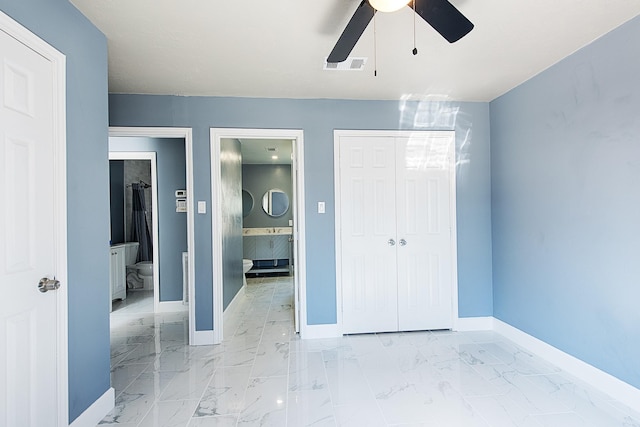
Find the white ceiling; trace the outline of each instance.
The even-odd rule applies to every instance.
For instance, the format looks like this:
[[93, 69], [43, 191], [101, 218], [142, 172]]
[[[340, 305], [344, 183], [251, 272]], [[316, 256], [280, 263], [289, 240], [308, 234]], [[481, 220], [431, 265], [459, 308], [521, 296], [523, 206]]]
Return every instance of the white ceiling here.
[[[476, 25], [471, 32], [457, 43], [449, 44], [418, 16], [415, 22], [418, 56], [412, 56], [414, 13], [408, 6], [392, 14], [377, 13], [376, 18], [377, 54], [374, 61], [374, 31], [371, 23], [353, 51], [352, 56], [369, 57], [364, 71], [323, 71], [323, 64], [360, 0], [70, 0], [107, 36], [109, 52], [109, 91], [114, 93], [296, 98], [376, 99], [444, 99], [464, 101], [490, 101], [640, 13], [640, 0], [449, 0]], [[377, 78], [372, 74], [377, 63]]]
[[[242, 160], [242, 164], [292, 164], [292, 152], [293, 140], [269, 139], [240, 139]], [[273, 155], [278, 158], [273, 159]]]

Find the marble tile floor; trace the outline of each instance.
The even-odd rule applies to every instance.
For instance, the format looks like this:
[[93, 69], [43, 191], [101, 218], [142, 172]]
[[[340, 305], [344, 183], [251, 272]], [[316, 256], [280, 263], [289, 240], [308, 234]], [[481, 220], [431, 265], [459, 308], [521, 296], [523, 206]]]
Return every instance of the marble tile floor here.
[[128, 309], [112, 313], [111, 381], [116, 393], [116, 408], [100, 423], [131, 427], [262, 426], [324, 426], [535, 427], [640, 427], [640, 415], [493, 332], [460, 333], [447, 331], [373, 334], [318, 340], [299, 340], [293, 330], [292, 297], [293, 291], [291, 277], [250, 279], [233, 314], [225, 317], [225, 342], [216, 346], [188, 347], [187, 313], [155, 315], [131, 300]]

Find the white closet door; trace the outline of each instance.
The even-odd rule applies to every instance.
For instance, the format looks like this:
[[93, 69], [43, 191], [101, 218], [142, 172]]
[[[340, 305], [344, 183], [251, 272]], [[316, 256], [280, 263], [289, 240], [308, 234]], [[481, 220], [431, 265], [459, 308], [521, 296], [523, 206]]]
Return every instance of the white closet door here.
[[400, 331], [435, 329], [448, 329], [452, 327], [452, 264], [450, 194], [450, 151], [453, 147], [453, 137], [441, 134], [437, 136], [419, 136], [407, 138], [398, 138], [396, 162], [397, 180], [397, 193], [398, 285], [398, 327]]
[[398, 326], [397, 321], [396, 219], [395, 193], [396, 189], [395, 160], [395, 137], [341, 137], [339, 144], [340, 165], [341, 243], [341, 271], [343, 314], [343, 334], [356, 333], [396, 331]]

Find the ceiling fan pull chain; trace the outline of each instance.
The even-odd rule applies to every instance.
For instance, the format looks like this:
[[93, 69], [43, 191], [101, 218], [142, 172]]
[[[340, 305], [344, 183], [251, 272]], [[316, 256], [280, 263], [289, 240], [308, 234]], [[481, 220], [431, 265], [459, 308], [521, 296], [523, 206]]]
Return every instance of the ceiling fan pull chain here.
[[374, 77], [378, 76], [377, 75], [377, 40], [376, 21], [376, 17], [374, 14], [373, 18], [374, 30]]
[[414, 11], [413, 18], [413, 41], [414, 47], [412, 51], [413, 55], [417, 55], [418, 51], [416, 45], [416, 1], [418, 0], [413, 0], [413, 7]]

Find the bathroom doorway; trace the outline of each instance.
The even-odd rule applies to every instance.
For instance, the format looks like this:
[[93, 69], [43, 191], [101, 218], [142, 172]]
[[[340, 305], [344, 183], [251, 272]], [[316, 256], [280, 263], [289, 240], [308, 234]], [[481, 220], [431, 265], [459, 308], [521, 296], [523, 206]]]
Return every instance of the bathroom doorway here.
[[304, 331], [306, 317], [304, 288], [305, 268], [304, 241], [304, 216], [303, 151], [302, 130], [234, 129], [211, 129], [212, 204], [220, 207], [212, 217], [214, 278], [214, 342], [219, 343], [223, 338], [223, 312], [231, 305], [241, 286], [243, 258], [253, 259], [253, 266], [249, 274], [268, 275], [284, 275], [292, 277], [294, 292], [293, 305], [295, 332]]
[[[152, 197], [146, 202], [151, 204], [149, 223], [153, 244], [153, 313], [174, 312], [181, 317], [186, 315], [185, 330], [188, 326], [189, 345], [197, 345], [197, 337], [195, 331], [194, 304], [193, 298], [195, 269], [192, 261], [195, 257], [194, 248], [194, 211], [190, 209], [193, 193], [192, 136], [191, 129], [185, 128], [109, 128], [110, 159], [150, 159], [152, 170], [150, 186]], [[123, 185], [141, 184], [139, 179], [130, 180]]]
[[[133, 309], [137, 311], [154, 312], [159, 311], [159, 301], [158, 222], [158, 196], [157, 161], [155, 152], [121, 151], [114, 151], [110, 148], [109, 157], [110, 183], [110, 252], [111, 312], [116, 312]], [[117, 260], [119, 248], [123, 251], [124, 267], [113, 265], [123, 260]], [[118, 290], [115, 276], [124, 273], [124, 283], [119, 284], [122, 289]], [[123, 143], [118, 138], [110, 138], [110, 147], [117, 145]], [[146, 273], [138, 272], [138, 265], [147, 269]], [[142, 222], [134, 220], [134, 215], [141, 216]]]

